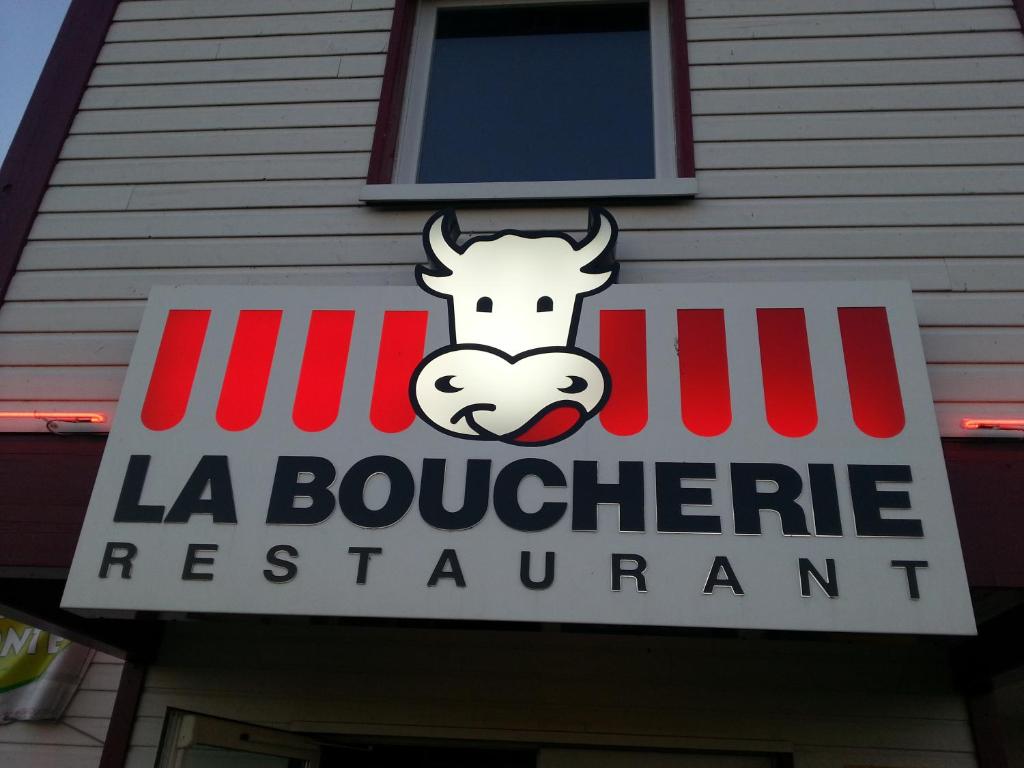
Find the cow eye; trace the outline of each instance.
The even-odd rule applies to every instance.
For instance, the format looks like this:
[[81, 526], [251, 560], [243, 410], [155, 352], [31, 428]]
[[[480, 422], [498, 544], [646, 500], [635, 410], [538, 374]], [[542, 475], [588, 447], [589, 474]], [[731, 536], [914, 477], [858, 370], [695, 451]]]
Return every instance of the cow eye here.
[[493, 303], [491, 298], [485, 296], [478, 299], [476, 306], [476, 311], [490, 313], [493, 309]]
[[576, 394], [584, 391], [587, 387], [587, 383], [585, 379], [577, 376], [569, 376], [570, 382], [568, 386], [559, 389], [559, 391], [569, 394]]
[[461, 391], [463, 388], [455, 386], [452, 383], [454, 376], [449, 375], [438, 378], [435, 382], [435, 388], [439, 391], [445, 393], [455, 393]]
[[553, 311], [553, 301], [551, 297], [547, 296], [543, 296], [538, 299], [536, 311], [539, 312], [549, 312]]

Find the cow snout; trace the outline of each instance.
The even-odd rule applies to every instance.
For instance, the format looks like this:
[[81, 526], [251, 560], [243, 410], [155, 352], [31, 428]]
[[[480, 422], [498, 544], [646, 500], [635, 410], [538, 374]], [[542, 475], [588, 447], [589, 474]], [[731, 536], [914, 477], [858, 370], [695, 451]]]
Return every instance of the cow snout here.
[[608, 376], [601, 363], [588, 354], [572, 349], [539, 352], [510, 359], [502, 354], [475, 347], [452, 346], [438, 351], [424, 361], [414, 374], [412, 392], [420, 416], [441, 431], [454, 435], [524, 444], [543, 444], [564, 438], [576, 430], [606, 400]]

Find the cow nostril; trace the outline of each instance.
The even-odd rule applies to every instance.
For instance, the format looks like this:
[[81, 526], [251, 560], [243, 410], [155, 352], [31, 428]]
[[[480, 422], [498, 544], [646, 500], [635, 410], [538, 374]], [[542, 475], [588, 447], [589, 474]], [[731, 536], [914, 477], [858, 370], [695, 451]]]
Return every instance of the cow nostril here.
[[449, 375], [438, 378], [435, 382], [435, 388], [439, 391], [445, 393], [455, 393], [463, 390], [463, 388], [453, 385], [454, 376]]
[[580, 377], [570, 375], [569, 378], [570, 382], [568, 386], [559, 389], [559, 391], [569, 394], [576, 394], [584, 391], [588, 387], [586, 380]]

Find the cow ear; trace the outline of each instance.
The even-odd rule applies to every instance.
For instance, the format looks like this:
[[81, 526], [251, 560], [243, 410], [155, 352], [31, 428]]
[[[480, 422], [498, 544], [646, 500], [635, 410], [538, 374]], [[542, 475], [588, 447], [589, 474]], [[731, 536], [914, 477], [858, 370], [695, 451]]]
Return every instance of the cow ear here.
[[589, 294], [599, 292], [609, 284], [613, 282], [617, 273], [617, 265], [614, 265], [612, 269], [604, 272], [596, 273], [581, 272], [578, 277], [573, 280], [581, 280], [582, 290], [578, 293]]
[[453, 271], [453, 266], [462, 254], [456, 243], [461, 233], [455, 212], [451, 209], [446, 209], [433, 215], [428, 221], [423, 233], [424, 247], [426, 252], [432, 261], [449, 271]]
[[433, 294], [440, 296], [449, 296], [450, 292], [446, 289], [445, 282], [450, 277], [432, 274], [421, 267], [417, 268], [417, 280], [423, 289]]
[[608, 211], [602, 208], [590, 208], [589, 213], [588, 232], [586, 237], [575, 247], [577, 259], [579, 259], [580, 267], [584, 272], [601, 273], [608, 269], [614, 262], [614, 249], [617, 236], [617, 225], [614, 219]]

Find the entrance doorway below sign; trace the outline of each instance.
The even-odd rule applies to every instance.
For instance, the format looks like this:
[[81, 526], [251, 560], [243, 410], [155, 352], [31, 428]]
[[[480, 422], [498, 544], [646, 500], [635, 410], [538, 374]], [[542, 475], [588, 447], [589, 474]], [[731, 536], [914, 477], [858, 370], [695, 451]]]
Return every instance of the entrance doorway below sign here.
[[625, 749], [595, 749], [506, 744], [498, 746], [444, 742], [421, 742], [414, 744], [378, 743], [367, 741], [347, 742], [347, 738], [327, 734], [305, 735], [172, 710], [168, 714], [157, 768], [787, 768], [792, 764], [789, 755], [706, 753]]

